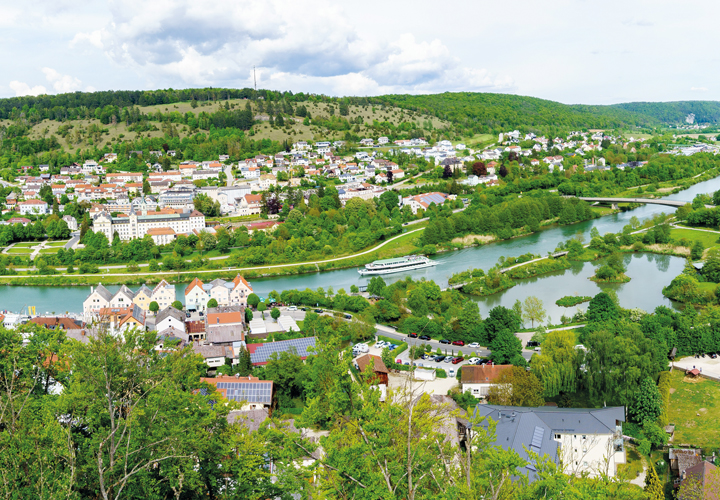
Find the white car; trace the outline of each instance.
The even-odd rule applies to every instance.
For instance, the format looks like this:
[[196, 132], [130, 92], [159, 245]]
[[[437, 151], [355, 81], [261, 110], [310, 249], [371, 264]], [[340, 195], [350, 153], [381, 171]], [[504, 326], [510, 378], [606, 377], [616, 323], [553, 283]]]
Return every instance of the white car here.
[[[474, 348], [480, 347], [480, 346], [478, 342], [472, 342], [474, 343], [467, 344], [467, 346], [465, 347]], [[475, 359], [474, 357], [473, 359]]]
[[478, 362], [480, 358], [474, 357], [467, 360], [466, 359], [467, 364], [474, 364]]
[[292, 306], [288, 306], [287, 309], [289, 311], [297, 311], [297, 306], [293, 305]]

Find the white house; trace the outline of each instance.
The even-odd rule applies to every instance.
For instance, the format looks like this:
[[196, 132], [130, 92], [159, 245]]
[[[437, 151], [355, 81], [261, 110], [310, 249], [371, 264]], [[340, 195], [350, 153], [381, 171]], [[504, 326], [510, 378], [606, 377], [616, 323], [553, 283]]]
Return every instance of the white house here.
[[505, 374], [510, 374], [512, 369], [512, 365], [468, 365], [461, 368], [461, 382], [462, 392], [466, 392], [470, 391], [473, 396], [477, 398], [485, 398], [488, 394], [491, 385], [499, 380]]
[[24, 201], [17, 204], [19, 210], [22, 215], [32, 214], [39, 215], [44, 215], [48, 213], [48, 205], [45, 201], [36, 199]]
[[157, 315], [155, 325], [155, 330], [162, 331], [168, 328], [173, 328], [182, 332], [185, 332], [185, 320], [183, 312], [178, 310], [171, 306], [168, 306], [158, 312]]
[[486, 418], [480, 425], [486, 426], [490, 424], [489, 420], [496, 422], [495, 433], [495, 444], [506, 449], [512, 449], [529, 462], [527, 466], [517, 469], [517, 473], [527, 476], [529, 483], [537, 479], [536, 470], [528, 455], [529, 450], [556, 463], [568, 475], [587, 475], [591, 477], [607, 476], [614, 477], [617, 473], [617, 465], [627, 463], [622, 432], [622, 424], [625, 420], [625, 407], [609, 407], [594, 409], [548, 407], [521, 407], [477, 404], [474, 416]]
[[219, 306], [247, 306], [247, 296], [254, 292], [249, 283], [242, 276], [237, 275], [235, 279], [229, 282], [221, 279], [216, 279], [208, 283], [204, 283], [196, 277], [185, 290], [185, 304], [187, 309], [204, 311], [207, 307], [207, 303], [214, 298], [217, 302]]

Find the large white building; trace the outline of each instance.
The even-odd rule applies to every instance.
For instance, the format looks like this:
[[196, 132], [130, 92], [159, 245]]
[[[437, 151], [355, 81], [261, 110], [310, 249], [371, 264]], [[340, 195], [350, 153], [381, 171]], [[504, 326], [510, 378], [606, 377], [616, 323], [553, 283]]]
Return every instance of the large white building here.
[[207, 303], [214, 298], [217, 302], [219, 306], [247, 306], [247, 297], [254, 291], [249, 283], [241, 276], [237, 275], [235, 279], [229, 282], [221, 279], [216, 279], [208, 283], [204, 283], [196, 277], [185, 290], [185, 304], [187, 309], [203, 311], [207, 308]]
[[33, 214], [37, 215], [40, 214], [44, 215], [48, 213], [48, 205], [45, 201], [37, 199], [32, 199], [30, 200], [24, 201], [17, 204], [18, 209], [22, 215]]
[[540, 458], [546, 456], [561, 467], [564, 473], [571, 475], [587, 475], [591, 477], [607, 476], [614, 477], [617, 473], [617, 465], [626, 463], [626, 454], [623, 441], [622, 424], [625, 419], [625, 407], [608, 407], [596, 409], [563, 408], [553, 407], [520, 407], [483, 404], [477, 404], [475, 412], [476, 416], [486, 418], [480, 425], [487, 426], [490, 419], [496, 422], [495, 432], [496, 438], [495, 444], [506, 449], [513, 449], [524, 459], [530, 463], [525, 467], [517, 469], [517, 473], [526, 475], [531, 483], [537, 478], [535, 464], [529, 459], [528, 450], [535, 452]]
[[[143, 238], [151, 229], [170, 229], [176, 234], [185, 234], [205, 229], [205, 216], [200, 212], [193, 210], [183, 210], [166, 208], [160, 211], [142, 210], [139, 214], [133, 205], [128, 216], [113, 217], [107, 212], [101, 212], [93, 221], [93, 231], [104, 233], [109, 241], [113, 241], [113, 236], [117, 232], [121, 240], [130, 240], [136, 238]], [[150, 231], [152, 237], [157, 231]]]
[[135, 293], [124, 285], [114, 294], [109, 291], [101, 283], [96, 287], [91, 287], [91, 291], [88, 297], [83, 303], [83, 311], [87, 320], [99, 314], [101, 310], [109, 308], [132, 308], [136, 306], [142, 310], [147, 311], [151, 302], [157, 302], [161, 310], [176, 301], [175, 286], [167, 283], [167, 281], [163, 280], [151, 290], [145, 285], [144, 285]]

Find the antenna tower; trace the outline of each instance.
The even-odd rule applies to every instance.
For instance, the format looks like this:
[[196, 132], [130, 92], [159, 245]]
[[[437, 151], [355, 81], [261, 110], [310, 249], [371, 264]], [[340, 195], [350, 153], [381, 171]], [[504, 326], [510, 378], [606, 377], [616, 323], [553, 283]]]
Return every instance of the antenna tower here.
[[255, 91], [257, 92], [257, 84], [256, 77], [255, 66], [253, 66], [253, 70], [254, 84]]

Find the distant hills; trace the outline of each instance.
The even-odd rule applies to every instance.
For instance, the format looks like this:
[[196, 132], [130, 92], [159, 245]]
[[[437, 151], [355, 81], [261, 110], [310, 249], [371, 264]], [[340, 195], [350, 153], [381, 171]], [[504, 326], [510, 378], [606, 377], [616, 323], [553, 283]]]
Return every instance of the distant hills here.
[[564, 129], [583, 128], [606, 128], [651, 127], [684, 123], [686, 116], [691, 113], [695, 114], [696, 123], [718, 123], [720, 119], [720, 101], [687, 101], [660, 103], [640, 102], [611, 105], [568, 105], [548, 100], [516, 95], [485, 93], [444, 93], [431, 95], [388, 95], [377, 98], [389, 104], [425, 113], [473, 129], [478, 133], [502, 130], [517, 126], [534, 127], [543, 129], [551, 127]]
[[[321, 95], [248, 89], [206, 89], [170, 89], [150, 91], [106, 91], [90, 93], [78, 92], [65, 94], [19, 97], [0, 99], [0, 119], [11, 120], [23, 118], [32, 124], [47, 120], [63, 121], [84, 118], [97, 118], [106, 124], [112, 114], [121, 119], [121, 109], [195, 101], [199, 103], [210, 101], [217, 103], [230, 99], [246, 99], [277, 103], [276, 112], [293, 114], [293, 104], [296, 108], [302, 103], [322, 103], [340, 105], [368, 106], [385, 105], [432, 116], [450, 123], [456, 132], [463, 135], [494, 133], [518, 127], [543, 133], [584, 128], [653, 128], [684, 123], [689, 114], [694, 114], [696, 123], [720, 123], [720, 102], [710, 101], [650, 102], [636, 102], [602, 106], [594, 105], [568, 105], [538, 98], [504, 94], [462, 92], [425, 95], [389, 95], [370, 97], [352, 97], [334, 98]], [[203, 110], [192, 110], [197, 114]]]

